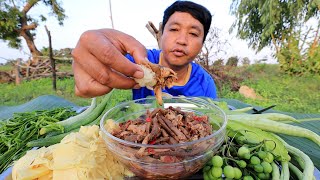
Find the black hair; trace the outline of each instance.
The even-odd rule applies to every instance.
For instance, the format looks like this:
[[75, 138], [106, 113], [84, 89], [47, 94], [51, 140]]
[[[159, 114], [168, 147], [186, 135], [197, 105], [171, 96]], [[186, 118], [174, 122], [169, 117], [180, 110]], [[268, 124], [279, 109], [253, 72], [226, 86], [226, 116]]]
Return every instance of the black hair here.
[[164, 13], [162, 24], [162, 33], [167, 22], [171, 15], [178, 11], [180, 12], [184, 12], [188, 13], [196, 19], [203, 25], [204, 29], [204, 36], [203, 43], [205, 40], [207, 35], [210, 28], [212, 17], [212, 16], [209, 10], [203, 6], [190, 1], [176, 1], [165, 10]]

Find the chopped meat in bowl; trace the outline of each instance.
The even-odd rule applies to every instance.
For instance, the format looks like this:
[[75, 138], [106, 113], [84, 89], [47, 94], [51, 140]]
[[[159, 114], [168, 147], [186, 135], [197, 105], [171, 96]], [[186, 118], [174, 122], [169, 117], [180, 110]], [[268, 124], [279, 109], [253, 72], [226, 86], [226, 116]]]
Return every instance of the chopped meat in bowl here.
[[170, 179], [183, 178], [192, 175], [202, 168], [204, 165], [220, 146], [223, 141], [225, 135], [226, 121], [226, 117], [223, 111], [213, 104], [198, 98], [185, 98], [176, 97], [172, 98], [163, 98], [164, 107], [158, 107], [155, 98], [147, 98], [123, 103], [109, 110], [104, 116], [101, 121], [100, 126], [106, 144], [109, 149], [115, 156], [120, 161], [138, 176], [145, 178], [156, 179]]

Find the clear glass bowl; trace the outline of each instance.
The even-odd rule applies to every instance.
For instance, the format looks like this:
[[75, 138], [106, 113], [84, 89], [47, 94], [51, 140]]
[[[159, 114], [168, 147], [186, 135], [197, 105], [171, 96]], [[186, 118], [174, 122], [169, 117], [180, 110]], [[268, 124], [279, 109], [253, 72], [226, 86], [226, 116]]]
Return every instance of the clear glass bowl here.
[[[175, 107], [180, 107], [182, 111], [193, 112], [197, 115], [208, 115], [210, 123], [213, 128], [213, 132], [211, 135], [192, 141], [171, 145], [155, 145], [136, 143], [123, 140], [112, 135], [105, 125], [107, 120], [112, 119], [116, 122], [125, 122], [130, 119], [143, 118], [147, 110], [152, 111], [158, 107], [155, 98], [151, 97], [122, 103], [112, 108], [105, 113], [100, 123], [101, 132], [108, 149], [113, 153], [114, 157], [120, 161], [137, 176], [150, 179], [171, 179], [184, 178], [192, 175], [201, 169], [204, 165], [222, 144], [225, 138], [227, 119], [225, 113], [218, 107], [214, 104], [200, 98], [188, 98], [182, 97], [164, 98], [163, 100], [164, 104], [162, 108], [166, 108], [170, 106]], [[155, 152], [167, 151], [170, 150], [170, 156], [177, 156], [182, 161], [176, 162], [167, 162], [157, 161], [147, 156], [142, 158], [135, 155], [140, 148], [145, 148], [145, 150], [151, 150]]]

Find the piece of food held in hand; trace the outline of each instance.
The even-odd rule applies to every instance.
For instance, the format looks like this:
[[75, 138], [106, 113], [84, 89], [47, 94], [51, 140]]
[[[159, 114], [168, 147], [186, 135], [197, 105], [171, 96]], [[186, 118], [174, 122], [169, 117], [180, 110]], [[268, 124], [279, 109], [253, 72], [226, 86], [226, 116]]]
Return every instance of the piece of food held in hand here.
[[154, 90], [155, 96], [159, 105], [163, 105], [162, 96], [162, 90], [166, 87], [170, 88], [173, 86], [173, 82], [178, 79], [177, 78], [177, 73], [175, 73], [172, 69], [162, 66], [158, 64], [154, 64], [148, 61], [141, 64], [140, 65], [141, 67], [144, 72], [144, 77], [141, 79], [135, 79], [136, 82], [142, 87], [146, 87], [149, 89]]

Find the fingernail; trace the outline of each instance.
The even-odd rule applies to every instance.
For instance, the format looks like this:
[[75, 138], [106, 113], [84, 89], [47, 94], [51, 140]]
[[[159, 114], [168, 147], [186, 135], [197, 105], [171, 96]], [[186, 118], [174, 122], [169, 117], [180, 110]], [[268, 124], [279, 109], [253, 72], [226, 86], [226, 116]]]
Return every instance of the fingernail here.
[[144, 73], [141, 71], [136, 71], [133, 75], [134, 78], [136, 78], [140, 79], [144, 77]]

